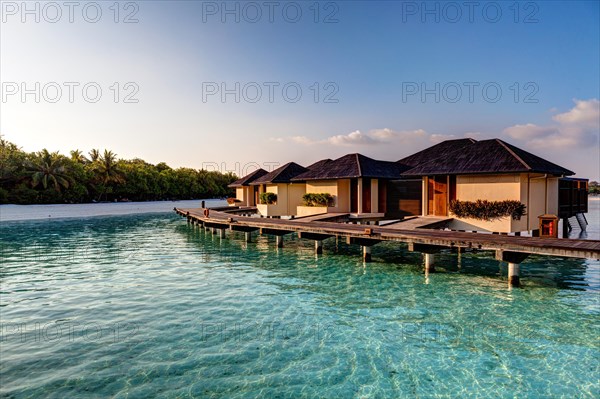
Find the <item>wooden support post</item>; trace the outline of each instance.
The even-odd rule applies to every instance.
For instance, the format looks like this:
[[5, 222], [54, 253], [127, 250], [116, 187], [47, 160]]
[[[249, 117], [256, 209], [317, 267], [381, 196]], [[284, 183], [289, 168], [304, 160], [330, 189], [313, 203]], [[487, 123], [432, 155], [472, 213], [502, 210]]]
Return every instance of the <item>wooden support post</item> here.
[[201, 208], [205, 208], [205, 202], [203, 199], [201, 202]]
[[252, 241], [252, 237], [251, 232], [245, 232], [245, 240], [248, 244], [249, 243]]
[[214, 228], [211, 228], [212, 235], [213, 234], [217, 234], [217, 229], [213, 227]]
[[524, 261], [529, 255], [528, 253], [511, 252], [511, 251], [496, 250], [496, 259], [501, 261], [508, 262], [508, 283], [509, 287], [520, 287], [520, 263]]
[[318, 254], [322, 254], [323, 252], [323, 241], [321, 240], [315, 240], [315, 253]]
[[519, 287], [520, 285], [520, 268], [518, 263], [510, 263], [509, 261], [508, 266], [508, 283], [509, 287]]
[[366, 262], [371, 262], [372, 259], [371, 254], [371, 247], [369, 246], [362, 246], [363, 250], [363, 261]]
[[283, 248], [283, 236], [276, 236], [276, 240], [277, 248]]
[[430, 253], [425, 253], [425, 270], [427, 273], [431, 272], [435, 272], [435, 268], [434, 263], [435, 258], [434, 254]]
[[219, 229], [219, 238], [226, 238], [226, 229]]

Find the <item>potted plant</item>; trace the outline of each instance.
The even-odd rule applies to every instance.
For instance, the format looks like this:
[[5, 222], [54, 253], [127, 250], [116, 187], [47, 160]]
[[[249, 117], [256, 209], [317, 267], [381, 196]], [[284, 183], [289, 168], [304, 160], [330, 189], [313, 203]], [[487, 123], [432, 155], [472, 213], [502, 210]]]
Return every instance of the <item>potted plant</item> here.
[[259, 197], [260, 204], [264, 204], [269, 205], [275, 204], [277, 200], [277, 194], [270, 192], [264, 192], [266, 193], [261, 193]]
[[478, 220], [489, 221], [510, 217], [514, 220], [520, 220], [525, 214], [526, 210], [526, 206], [519, 201], [514, 200], [496, 201], [479, 200], [475, 201], [465, 201], [453, 200], [450, 204], [450, 211], [459, 218], [470, 218]]
[[227, 202], [229, 205], [230, 206], [237, 206], [237, 204], [243, 202], [236, 198], [227, 198]]
[[332, 195], [328, 193], [308, 193], [303, 195], [303, 202], [305, 206], [312, 207], [328, 207], [333, 206], [334, 199]]

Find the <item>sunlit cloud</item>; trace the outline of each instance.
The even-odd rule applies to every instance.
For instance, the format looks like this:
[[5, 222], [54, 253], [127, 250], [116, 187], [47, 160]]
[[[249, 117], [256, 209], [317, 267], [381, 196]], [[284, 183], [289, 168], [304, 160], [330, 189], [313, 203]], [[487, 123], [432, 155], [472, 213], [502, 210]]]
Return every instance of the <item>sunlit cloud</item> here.
[[332, 136], [322, 139], [312, 139], [305, 136], [297, 136], [274, 138], [269, 140], [283, 143], [287, 141], [298, 144], [311, 145], [315, 144], [348, 147], [353, 146], [376, 145], [380, 145], [392, 143], [404, 143], [418, 139], [423, 139], [435, 142], [440, 135], [431, 135], [421, 129], [410, 131], [397, 131], [388, 128], [374, 129], [368, 132], [364, 133], [359, 130], [353, 131], [347, 134], [341, 134]]
[[551, 149], [566, 148], [582, 148], [597, 145], [600, 125], [600, 102], [597, 98], [588, 100], [574, 100], [575, 106], [567, 112], [557, 114], [552, 117], [553, 123], [546, 125], [538, 125], [530, 123], [514, 125], [503, 130], [504, 135], [520, 142], [530, 148], [547, 148]]
[[576, 106], [567, 112], [555, 115], [552, 119], [564, 125], [574, 124], [582, 126], [589, 126], [598, 129], [600, 126], [600, 102], [598, 99], [584, 100], [579, 100], [575, 99]]

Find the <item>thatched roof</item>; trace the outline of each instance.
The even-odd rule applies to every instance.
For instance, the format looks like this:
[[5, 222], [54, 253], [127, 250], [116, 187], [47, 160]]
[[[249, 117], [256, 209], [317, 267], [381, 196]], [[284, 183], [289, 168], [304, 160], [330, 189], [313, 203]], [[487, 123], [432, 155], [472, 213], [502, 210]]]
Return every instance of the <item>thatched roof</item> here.
[[239, 179], [228, 185], [228, 187], [237, 187], [248, 186], [252, 181], [265, 175], [269, 172], [261, 168]]
[[249, 184], [254, 185], [272, 183], [289, 183], [292, 178], [309, 170], [294, 162], [290, 162], [264, 175]]
[[541, 173], [562, 176], [574, 175], [571, 171], [503, 141], [499, 139], [476, 141], [466, 145], [459, 145], [452, 151], [442, 154], [436, 158], [424, 162], [403, 173], [403, 176], [446, 175], [471, 174], [514, 173]]
[[311, 167], [307, 172], [300, 174], [292, 179], [292, 181], [321, 180], [348, 178], [368, 177], [373, 178], [399, 178], [402, 171], [401, 165], [397, 163], [393, 162], [375, 160], [360, 154], [349, 154], [337, 159], [322, 163], [315, 167]]

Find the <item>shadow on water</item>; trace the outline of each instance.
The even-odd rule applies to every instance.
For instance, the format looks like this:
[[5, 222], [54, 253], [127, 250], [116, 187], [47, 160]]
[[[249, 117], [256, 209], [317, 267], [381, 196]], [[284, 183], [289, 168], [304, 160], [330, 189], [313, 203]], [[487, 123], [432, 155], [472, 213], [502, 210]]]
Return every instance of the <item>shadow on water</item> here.
[[[244, 233], [228, 232], [224, 240], [209, 231], [205, 232], [203, 228], [185, 224], [175, 228], [179, 233], [186, 236], [187, 240], [207, 256], [218, 255], [223, 260], [234, 260], [242, 258], [252, 262], [252, 265], [260, 269], [287, 273], [296, 277], [327, 279], [327, 274], [306, 274], [302, 272], [304, 268], [343, 267], [350, 265], [356, 266], [352, 273], [362, 273], [364, 266], [370, 270], [385, 273], [410, 273], [423, 279], [423, 255], [417, 252], [411, 252], [405, 243], [384, 242], [372, 247], [373, 263], [362, 263], [361, 247], [357, 245], [348, 245], [341, 239], [330, 238], [324, 241], [324, 254], [319, 256], [314, 255], [313, 241], [298, 239], [294, 233], [284, 236], [284, 249], [277, 249], [274, 236], [263, 236], [253, 233], [253, 242], [247, 244], [244, 240]], [[594, 278], [600, 268], [600, 262], [593, 260], [540, 256], [532, 255], [521, 264], [522, 285], [527, 288], [542, 287], [551, 287], [573, 290], [600, 290], [600, 282]], [[493, 279], [502, 284], [506, 283], [508, 271], [506, 263], [495, 260], [493, 251], [467, 251], [460, 254], [451, 250], [445, 250], [436, 256], [436, 274], [468, 278], [475, 277]], [[291, 260], [299, 267], [293, 269], [280, 267], [278, 263], [259, 261], [265, 257], [287, 257], [286, 264]]]
[[[324, 255], [316, 258], [312, 241], [298, 239], [294, 233], [284, 236], [285, 248], [281, 249], [276, 248], [274, 237], [253, 234], [253, 243], [245, 243], [243, 233], [227, 232], [227, 238], [222, 239], [198, 227], [186, 223], [173, 214], [159, 215], [138, 215], [44, 221], [14, 222], [0, 224], [0, 257], [3, 266], [0, 270], [0, 277], [13, 273], [21, 273], [20, 268], [11, 268], [11, 262], [29, 261], [31, 266], [37, 269], [52, 268], [82, 262], [90, 262], [98, 265], [103, 273], [115, 272], [119, 263], [126, 262], [142, 249], [131, 244], [140, 232], [156, 230], [157, 224], [166, 228], [164, 239], [169, 239], [168, 232], [171, 228], [196, 248], [207, 264], [212, 261], [236, 263], [239, 259], [249, 260], [253, 266], [271, 271], [293, 273], [306, 268], [356, 266], [356, 273], [362, 273], [363, 268], [384, 273], [402, 272], [423, 278], [423, 259], [420, 253], [409, 251], [404, 243], [384, 242], [372, 247], [373, 263], [363, 264], [360, 246], [346, 244], [343, 239], [330, 238], [324, 241]], [[600, 262], [593, 260], [537, 256], [531, 256], [521, 264], [522, 281], [526, 287], [552, 287], [574, 290], [600, 290]], [[474, 277], [495, 279], [500, 283], [506, 283], [507, 265], [494, 259], [494, 253], [487, 251], [469, 251], [461, 254], [448, 250], [436, 256], [436, 274], [443, 274], [450, 278], [456, 275], [465, 278]], [[286, 262], [264, 262], [265, 257], [286, 257]], [[297, 265], [296, 269], [279, 266], [290, 262]], [[68, 274], [77, 274], [79, 270], [69, 269]], [[318, 274], [310, 274], [310, 278], [318, 278]]]

